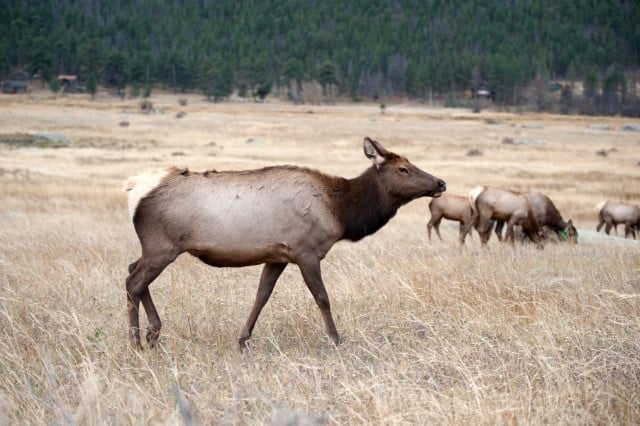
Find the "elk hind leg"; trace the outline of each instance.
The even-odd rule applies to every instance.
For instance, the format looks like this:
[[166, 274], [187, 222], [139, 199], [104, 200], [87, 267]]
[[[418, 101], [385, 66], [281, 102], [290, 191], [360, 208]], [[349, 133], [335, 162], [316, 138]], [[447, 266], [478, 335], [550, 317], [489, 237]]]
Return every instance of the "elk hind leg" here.
[[477, 226], [476, 225], [476, 230], [478, 231], [482, 245], [486, 245], [490, 239], [493, 222], [489, 219], [483, 218], [481, 217]]
[[135, 348], [140, 349], [139, 305], [142, 300], [149, 323], [149, 327], [146, 337], [148, 343], [152, 346], [156, 343], [161, 327], [161, 322], [159, 316], [151, 298], [148, 287], [153, 280], [177, 257], [178, 253], [166, 253], [150, 257], [144, 256], [129, 266], [133, 268], [126, 280], [127, 300], [127, 307], [129, 319], [129, 333], [132, 344]]
[[432, 215], [432, 216], [430, 220], [427, 225], [428, 231], [428, 237], [430, 242], [431, 240], [431, 232], [432, 228], [434, 228], [439, 239], [442, 240], [442, 238], [439, 231], [439, 227], [442, 217], [438, 217], [437, 215]]
[[473, 228], [473, 224], [470, 219], [466, 221], [467, 222], [463, 221], [460, 222], [459, 231], [459, 240], [462, 246], [465, 242], [466, 236], [469, 235], [471, 236], [472, 228]]
[[141, 259], [141, 257], [134, 262], [132, 263], [128, 266], [128, 271], [130, 275], [134, 270], [135, 270], [139, 263]]
[[462, 246], [463, 245], [465, 241], [466, 233], [464, 223], [461, 222], [459, 226], [459, 242]]

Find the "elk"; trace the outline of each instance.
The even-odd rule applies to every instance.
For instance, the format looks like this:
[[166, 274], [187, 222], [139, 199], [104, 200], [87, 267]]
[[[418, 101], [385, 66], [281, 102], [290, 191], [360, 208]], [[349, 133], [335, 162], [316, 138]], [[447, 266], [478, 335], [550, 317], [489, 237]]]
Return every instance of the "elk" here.
[[387, 150], [378, 142], [366, 137], [363, 144], [365, 156], [374, 163], [359, 176], [351, 179], [326, 175], [318, 171], [294, 166], [277, 166], [245, 171], [213, 171], [197, 172], [175, 167], [149, 172], [129, 179], [126, 184], [130, 214], [142, 249], [142, 256], [130, 265], [126, 284], [130, 339], [135, 348], [140, 349], [139, 304], [143, 304], [149, 323], [146, 339], [151, 348], [157, 342], [161, 327], [161, 321], [151, 298], [149, 285], [179, 255], [186, 252], [215, 267], [239, 267], [264, 264], [254, 304], [239, 337], [239, 344], [242, 349], [250, 337], [259, 314], [267, 302], [281, 273], [289, 263], [296, 264], [321, 313], [327, 333], [336, 345], [341, 341], [331, 314], [329, 298], [321, 276], [320, 262], [336, 242], [343, 240], [357, 241], [377, 231], [389, 221], [404, 204], [423, 196], [438, 197], [446, 190], [445, 182], [418, 168], [406, 158]]
[[599, 220], [596, 229], [598, 233], [606, 223], [605, 231], [608, 235], [612, 227], [616, 228], [618, 224], [625, 224], [625, 239], [630, 235], [636, 240], [636, 230], [640, 230], [640, 209], [637, 205], [626, 203], [611, 201], [607, 200], [600, 203], [596, 206], [596, 210]]
[[469, 202], [474, 212], [473, 224], [480, 235], [481, 242], [484, 246], [489, 240], [494, 221], [501, 221], [506, 222], [507, 228], [504, 241], [514, 242], [514, 226], [522, 226], [525, 233], [538, 247], [542, 248], [540, 229], [528, 200], [524, 195], [514, 191], [494, 187], [480, 186], [471, 190], [469, 194]]
[[471, 230], [471, 222], [473, 218], [473, 211], [469, 203], [468, 197], [451, 194], [443, 194], [443, 196], [432, 199], [429, 204], [429, 208], [431, 217], [427, 225], [429, 239], [431, 242], [431, 229], [435, 229], [437, 236], [442, 240], [439, 230], [440, 223], [443, 218], [450, 220], [459, 222], [459, 240], [460, 244], [464, 244], [466, 236]]
[[[536, 222], [540, 228], [546, 227], [556, 234], [559, 240], [577, 244], [578, 240], [578, 232], [570, 218], [566, 223], [560, 213], [549, 197], [545, 194], [540, 192], [528, 192], [523, 194], [527, 199], [532, 209]], [[505, 221], [497, 221], [495, 229], [495, 232], [499, 240], [502, 240], [502, 231]]]

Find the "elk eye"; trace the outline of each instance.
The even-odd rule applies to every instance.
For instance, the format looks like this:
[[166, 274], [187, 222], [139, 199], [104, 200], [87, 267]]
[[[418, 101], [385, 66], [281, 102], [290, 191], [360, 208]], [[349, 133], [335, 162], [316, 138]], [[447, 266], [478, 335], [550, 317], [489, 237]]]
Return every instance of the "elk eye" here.
[[400, 166], [398, 170], [401, 174], [408, 175], [409, 173], [409, 171], [406, 167], [402, 166], [401, 167]]

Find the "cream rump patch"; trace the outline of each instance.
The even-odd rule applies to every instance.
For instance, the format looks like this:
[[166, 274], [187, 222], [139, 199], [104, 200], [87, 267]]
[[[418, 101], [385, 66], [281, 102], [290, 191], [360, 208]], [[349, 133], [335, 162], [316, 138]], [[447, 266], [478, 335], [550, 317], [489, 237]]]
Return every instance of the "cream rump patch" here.
[[598, 215], [602, 210], [607, 202], [606, 200], [601, 202], [596, 206], [595, 210]]
[[476, 200], [481, 193], [485, 190], [485, 186], [480, 186], [473, 188], [469, 193], [469, 201], [474, 211], [475, 209], [475, 204]]
[[156, 169], [147, 171], [139, 175], [130, 177], [125, 183], [123, 190], [129, 192], [128, 199], [128, 208], [132, 220], [140, 200], [150, 193], [155, 188], [159, 185], [163, 178], [170, 174], [173, 169], [171, 168], [166, 168], [164, 169]]

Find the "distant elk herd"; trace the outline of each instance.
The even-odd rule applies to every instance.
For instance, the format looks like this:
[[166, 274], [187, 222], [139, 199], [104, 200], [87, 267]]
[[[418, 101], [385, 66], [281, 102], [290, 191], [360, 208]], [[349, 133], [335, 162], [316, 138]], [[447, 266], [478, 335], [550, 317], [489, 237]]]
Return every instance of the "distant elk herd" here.
[[[527, 238], [541, 248], [543, 240], [552, 239], [576, 244], [578, 240], [578, 233], [571, 219], [565, 221], [559, 211], [548, 196], [540, 192], [524, 192], [485, 186], [478, 186], [470, 191], [468, 196], [445, 194], [438, 198], [434, 198], [429, 204], [431, 217], [427, 224], [429, 241], [434, 228], [438, 237], [442, 240], [439, 229], [442, 218], [459, 222], [459, 243], [464, 244], [466, 236], [474, 229], [478, 232], [482, 245], [487, 243], [493, 229], [500, 241], [514, 242], [516, 225], [523, 232], [523, 238]], [[595, 230], [600, 231], [604, 225], [608, 235], [611, 229], [617, 230], [617, 225], [624, 225], [625, 237], [631, 236], [635, 239], [640, 228], [640, 207], [633, 204], [611, 201], [603, 201], [595, 207], [599, 222]], [[506, 223], [507, 229], [503, 239], [502, 232]]]
[[[270, 297], [276, 282], [288, 264], [296, 264], [321, 313], [327, 334], [336, 345], [341, 341], [332, 316], [329, 298], [322, 279], [320, 264], [334, 244], [341, 240], [357, 241], [383, 227], [404, 204], [422, 197], [432, 197], [430, 204], [431, 218], [428, 223], [429, 240], [433, 227], [440, 238], [439, 224], [443, 218], [460, 222], [459, 240], [462, 245], [467, 235], [475, 228], [483, 245], [487, 243], [493, 230], [501, 240], [514, 242], [516, 227], [541, 248], [545, 237], [544, 230], [556, 234], [561, 241], [577, 242], [578, 234], [571, 220], [565, 221], [548, 196], [538, 192], [519, 192], [485, 186], [476, 187], [466, 196], [444, 194], [446, 182], [414, 166], [407, 158], [387, 150], [378, 142], [366, 137], [363, 143], [364, 154], [372, 163], [360, 176], [350, 179], [328, 175], [316, 170], [293, 166], [276, 166], [253, 170], [192, 172], [186, 168], [171, 167], [148, 172], [129, 178], [125, 185], [131, 218], [141, 246], [141, 256], [129, 265], [126, 283], [130, 341], [134, 347], [140, 348], [139, 306], [142, 302], [148, 321], [146, 339], [150, 347], [157, 342], [161, 327], [161, 320], [150, 295], [149, 286], [171, 262], [185, 252], [214, 267], [239, 267], [263, 264], [255, 301], [238, 339], [239, 347], [244, 347], [251, 336], [258, 317]], [[625, 224], [625, 235], [635, 237], [640, 225], [640, 208], [631, 205], [608, 201], [598, 206], [599, 231], [604, 224], [607, 233], [618, 224]], [[506, 224], [505, 236], [500, 235]]]

